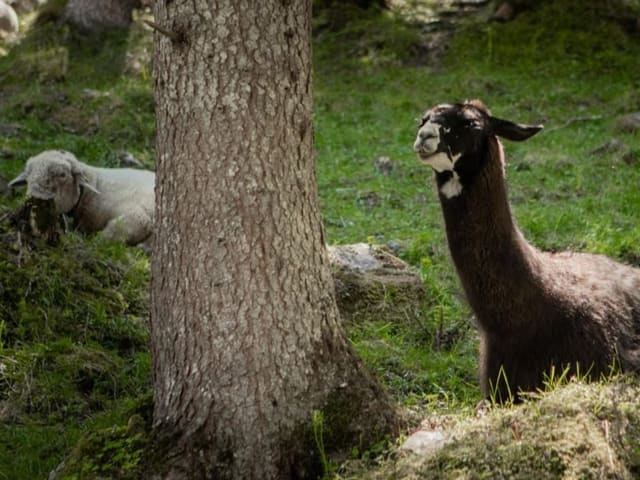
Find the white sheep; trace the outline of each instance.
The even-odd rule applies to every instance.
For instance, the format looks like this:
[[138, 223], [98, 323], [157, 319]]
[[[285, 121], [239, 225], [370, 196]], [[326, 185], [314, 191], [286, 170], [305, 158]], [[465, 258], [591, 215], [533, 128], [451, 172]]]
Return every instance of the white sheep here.
[[621, 264], [601, 255], [569, 252], [555, 253], [541, 251], [529, 244], [515, 224], [508, 202], [504, 168], [504, 153], [498, 137], [522, 142], [542, 129], [540, 125], [522, 125], [493, 117], [480, 101], [471, 101], [463, 104], [442, 104], [431, 109], [423, 116], [414, 145], [421, 161], [433, 168], [439, 193], [450, 251], [468, 300], [474, 311], [481, 338], [480, 378], [483, 394], [488, 397], [495, 392], [497, 400], [505, 400], [522, 392], [542, 388], [545, 377], [564, 372], [568, 375], [580, 374], [596, 379], [609, 373], [614, 366], [628, 372], [640, 373], [640, 269]]
[[77, 229], [84, 233], [101, 232], [107, 238], [121, 241], [134, 245], [149, 239], [152, 233], [154, 220], [154, 193], [155, 175], [152, 171], [121, 168], [99, 168], [87, 165], [79, 161], [72, 153], [60, 150], [48, 150], [28, 159], [24, 171], [8, 184], [12, 187], [27, 184], [27, 196], [45, 200], [53, 200], [57, 214], [65, 214], [72, 218]]

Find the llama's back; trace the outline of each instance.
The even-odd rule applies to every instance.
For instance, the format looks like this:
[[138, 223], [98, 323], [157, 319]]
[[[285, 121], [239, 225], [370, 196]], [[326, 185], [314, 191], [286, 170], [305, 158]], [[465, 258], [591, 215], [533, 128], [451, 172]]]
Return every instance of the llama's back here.
[[574, 306], [577, 321], [581, 322], [586, 332], [599, 331], [605, 340], [603, 345], [596, 341], [593, 348], [614, 348], [624, 371], [640, 371], [640, 269], [614, 261], [606, 256], [582, 253], [562, 252], [541, 254], [542, 265], [545, 270], [546, 282], [559, 298]]

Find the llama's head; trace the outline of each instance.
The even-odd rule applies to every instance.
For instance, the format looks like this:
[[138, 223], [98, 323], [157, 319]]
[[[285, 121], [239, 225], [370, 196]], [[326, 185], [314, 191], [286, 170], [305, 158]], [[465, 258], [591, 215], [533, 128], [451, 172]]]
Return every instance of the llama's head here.
[[487, 156], [482, 150], [486, 148], [488, 137], [498, 136], [513, 141], [524, 141], [542, 129], [542, 125], [524, 125], [492, 117], [486, 106], [476, 99], [460, 104], [443, 104], [435, 106], [423, 115], [414, 145], [414, 149], [422, 162], [426, 163], [448, 180], [440, 190], [448, 198], [460, 195], [465, 177], [471, 177], [480, 170]]

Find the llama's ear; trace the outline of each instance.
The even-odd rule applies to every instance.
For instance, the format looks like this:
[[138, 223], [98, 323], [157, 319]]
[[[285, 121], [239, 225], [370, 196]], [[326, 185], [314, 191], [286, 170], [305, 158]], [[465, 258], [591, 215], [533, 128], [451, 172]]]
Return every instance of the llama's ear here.
[[511, 141], [523, 141], [529, 138], [543, 129], [543, 125], [533, 125], [519, 124], [493, 117], [489, 117], [489, 123], [491, 131], [493, 134]]

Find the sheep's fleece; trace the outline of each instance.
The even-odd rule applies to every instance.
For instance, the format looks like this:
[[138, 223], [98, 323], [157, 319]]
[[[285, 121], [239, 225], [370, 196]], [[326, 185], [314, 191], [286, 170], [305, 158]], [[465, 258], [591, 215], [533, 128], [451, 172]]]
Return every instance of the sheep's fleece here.
[[9, 186], [27, 185], [27, 195], [36, 198], [48, 200], [53, 199], [57, 214], [66, 214], [75, 220], [75, 225], [78, 230], [85, 233], [92, 233], [102, 231], [106, 238], [123, 241], [131, 245], [143, 242], [151, 236], [153, 227], [155, 174], [150, 171], [121, 168], [98, 168], [87, 165], [79, 161], [72, 153], [60, 150], [48, 150], [28, 159], [24, 171], [10, 182]]

